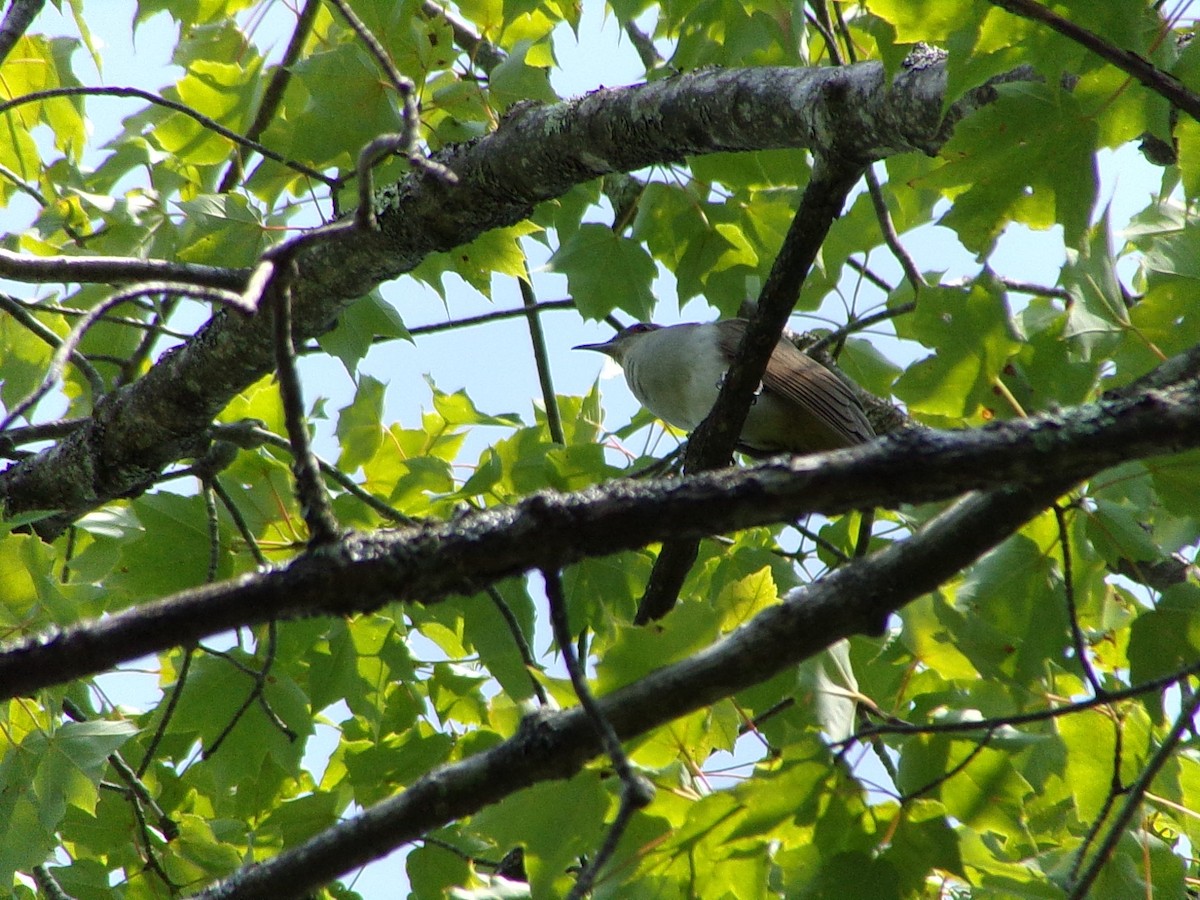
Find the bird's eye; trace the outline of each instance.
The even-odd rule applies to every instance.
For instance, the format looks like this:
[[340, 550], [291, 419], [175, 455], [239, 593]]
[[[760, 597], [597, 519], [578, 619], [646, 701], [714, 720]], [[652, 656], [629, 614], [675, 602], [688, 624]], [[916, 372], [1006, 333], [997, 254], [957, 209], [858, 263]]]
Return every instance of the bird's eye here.
[[654, 330], [654, 326], [646, 323], [636, 323], [624, 329], [624, 334], [639, 334]]

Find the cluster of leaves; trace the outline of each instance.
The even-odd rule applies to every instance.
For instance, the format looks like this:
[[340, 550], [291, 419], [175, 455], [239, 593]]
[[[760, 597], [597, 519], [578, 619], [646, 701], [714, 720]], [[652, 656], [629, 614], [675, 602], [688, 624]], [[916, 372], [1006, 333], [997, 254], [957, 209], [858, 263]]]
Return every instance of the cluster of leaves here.
[[[1058, 896], [1077, 876], [1122, 799], [1191, 702], [1185, 673], [1200, 660], [1200, 594], [1193, 575], [1155, 580], [1200, 539], [1200, 455], [1130, 462], [1091, 480], [958, 577], [903, 609], [883, 637], [859, 637], [755, 687], [629, 742], [631, 762], [658, 787], [655, 802], [634, 816], [595, 889], [596, 896], [846, 896]], [[936, 220], [981, 262], [974, 278], [941, 282], [937, 258], [923, 277], [892, 285], [870, 271], [885, 242], [878, 209], [864, 190], [834, 224], [797, 305], [855, 320], [880, 310], [893, 312], [889, 355], [859, 336], [846, 341], [839, 362], [870, 393], [897, 398], [920, 424], [964, 428], [1094, 401], [1200, 341], [1196, 294], [1200, 235], [1190, 205], [1200, 185], [1197, 122], [1173, 115], [1163, 97], [1047, 27], [969, 0], [872, 0], [831, 15], [825, 4], [611, 3], [610, 14], [632, 28], [652, 17], [654, 45], [668, 56], [645, 59], [647, 79], [705, 66], [830, 65], [829, 37], [895, 69], [910, 43], [933, 40], [949, 49], [947, 103], [993, 76], [1031, 65], [1036, 72], [960, 123], [938, 157], [895, 156], [880, 167], [883, 206], [901, 236]], [[302, 842], [430, 772], [505, 741], [534, 705], [578, 702], [544, 638], [536, 582], [520, 579], [430, 606], [396, 605], [354, 619], [289, 621], [166, 653], [146, 664], [159, 689], [142, 709], [122, 701], [119, 680], [74, 681], [0, 707], [0, 885], [26, 897], [47, 877], [73, 897], [164, 897], [188, 893]], [[142, 0], [134, 25], [167, 14], [178, 24], [177, 82], [127, 117], [94, 159], [84, 97], [54, 96], [4, 109], [0, 204], [32, 196], [37, 213], [4, 247], [39, 257], [147, 257], [225, 267], [251, 266], [285, 227], [312, 224], [355, 202], [354, 159], [367, 141], [397, 129], [403, 107], [358, 35], [328, 3], [303, 14], [288, 80], [263, 126], [254, 123], [275, 69], [255, 38], [263, 3]], [[728, 316], [766, 279], [810, 170], [802, 150], [700, 155], [621, 184], [589, 182], [536, 209], [527, 221], [425, 259], [411, 275], [441, 291], [453, 316], [456, 278], [488, 296], [495, 278], [528, 278], [528, 241], [545, 244], [584, 318], [655, 315], [654, 277], [670, 272], [681, 304], [697, 296]], [[547, 397], [531, 415], [481, 412], [466, 393], [434, 392], [421, 422], [387, 421], [384, 384], [358, 368], [375, 340], [408, 337], [403, 308], [368, 295], [318, 341], [355, 378], [356, 397], [335, 415], [336, 465], [381, 505], [329, 480], [338, 522], [362, 530], [511, 503], [537, 490], [577, 491], [646, 463], [605, 450], [654, 425], [645, 415], [607, 431], [599, 395]], [[0, 637], [39, 634], [296, 557], [306, 538], [286, 442], [248, 441], [220, 472], [96, 509], [51, 543], [8, 521], [0, 546]], [[564, 572], [570, 622], [600, 695], [698, 651], [852, 554], [857, 515], [750, 530], [704, 544], [675, 611], [650, 629], [631, 624], [655, 556], [652, 548], [581, 561]], [[415, 1], [359, 0], [352, 8], [418, 90], [422, 141], [433, 149], [491, 133], [515, 105], [558, 100], [549, 77], [581, 9], [568, 3], [459, 2], [453, 21]], [[541, 783], [432, 833], [406, 856], [414, 896], [499, 896], [499, 860], [519, 845], [534, 896], [567, 892], [577, 867], [600, 847], [620, 797], [608, 762], [599, 761], [567, 781]], [[1200, 755], [1185, 742], [1161, 768], [1095, 885], [1095, 896], [1180, 896], [1197, 870], [1186, 854], [1200, 839]], [[8, 298], [0, 322], [0, 400], [9, 408], [42, 382], [56, 341], [111, 289], [78, 284], [31, 300]], [[197, 310], [169, 295], [127, 305], [89, 330], [79, 347], [109, 390], [138, 378], [167, 346], [191, 336]], [[1072, 0], [1054, 10], [1200, 89], [1199, 42], [1181, 46], [1154, 3]], [[1109, 215], [1097, 215], [1097, 157], [1149, 134], [1178, 152], [1149, 203], [1117, 241]], [[78, 86], [72, 55], [95, 50], [84, 27], [80, 39], [23, 36], [0, 69], [5, 97]], [[992, 270], [990, 255], [1013, 224], [1060, 232], [1066, 249], [1057, 286], [1016, 292], [1025, 272]], [[219, 422], [287, 434], [275, 384], [264, 379], [223, 408]], [[901, 729], [850, 742], [861, 707], [920, 726], [989, 721], [975, 730]], [[67, 417], [91, 415], [99, 388], [77, 365], [62, 380]], [[937, 512], [925, 507], [884, 512], [874, 547], [901, 540]], [[1090, 699], [1071, 713], [1007, 726], [1006, 720]], [[213, 126], [251, 136], [278, 159], [238, 146]], [[394, 159], [375, 171], [380, 185], [404, 175], [406, 162]], [[486, 449], [464, 459], [468, 436], [487, 433]], [[720, 765], [737, 762], [735, 785], [722, 788]], [[465, 47], [462, 23], [482, 42]]]

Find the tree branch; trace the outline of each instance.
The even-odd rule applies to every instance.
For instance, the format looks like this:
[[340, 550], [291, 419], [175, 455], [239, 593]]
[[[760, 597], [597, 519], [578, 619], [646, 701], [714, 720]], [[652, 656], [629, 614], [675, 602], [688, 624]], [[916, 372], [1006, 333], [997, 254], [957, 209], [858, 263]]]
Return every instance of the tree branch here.
[[993, 4], [1015, 15], [1045, 24], [1058, 33], [1077, 43], [1128, 74], [1143, 85], [1161, 96], [1200, 122], [1200, 96], [1189, 89], [1171, 74], [1163, 71], [1141, 56], [1131, 51], [1120, 48], [1096, 34], [1072, 22], [1033, 0], [988, 0]]
[[[412, 269], [430, 252], [451, 249], [490, 229], [522, 221], [538, 202], [556, 197], [578, 183], [600, 175], [675, 160], [688, 154], [812, 145], [827, 140], [853, 159], [873, 159], [915, 150], [933, 153], [948, 135], [954, 122], [996, 96], [991, 86], [972, 91], [943, 117], [940, 105], [946, 76], [941, 66], [903, 72], [889, 85], [882, 66], [873, 62], [834, 70], [773, 68], [701, 71], [630, 88], [600, 90], [568, 103], [523, 108], [511, 114], [494, 134], [473, 143], [448, 147], [432, 158], [457, 176], [457, 185], [419, 170], [376, 195], [378, 233], [332, 228], [315, 235], [297, 253], [294, 323], [297, 342], [319, 335], [348, 304], [380, 283]], [[218, 313], [197, 336], [159, 361], [145, 376], [97, 408], [89, 427], [0, 474], [0, 494], [7, 517], [31, 510], [60, 510], [36, 524], [40, 535], [51, 539], [82, 513], [115, 498], [138, 495], [168, 464], [203, 453], [210, 420], [237, 394], [272, 369], [269, 316], [244, 321]], [[1022, 69], [1004, 77], [1010, 80], [1032, 77]]]
[[281, 618], [364, 613], [392, 601], [433, 603], [455, 593], [472, 594], [509, 576], [639, 547], [671, 537], [694, 537], [786, 521], [811, 512], [830, 514], [861, 508], [945, 500], [968, 491], [1002, 486], [1074, 483], [1116, 463], [1200, 447], [1200, 391], [1191, 383], [1182, 387], [1080, 407], [1068, 414], [1049, 414], [961, 432], [902, 431], [866, 446], [824, 454], [778, 459], [745, 469], [708, 472], [682, 479], [618, 480], [580, 494], [539, 492], [510, 507], [469, 513], [456, 519], [372, 534], [352, 534], [317, 554], [302, 556], [284, 568], [199, 587], [58, 633], [37, 637], [0, 652], [0, 699], [107, 670], [120, 663], [231, 629]]
[[0, 22], [0, 64], [4, 61], [13, 47], [24, 34], [44, 5], [45, 0], [12, 0], [2, 22]]
[[[849, 191], [861, 176], [861, 167], [855, 164], [831, 165], [819, 158], [759, 298], [734, 360], [726, 374], [717, 399], [708, 416], [690, 436], [684, 464], [686, 471], [695, 472], [728, 465], [756, 392], [760, 389], [766, 366], [798, 298], [801, 287], [835, 218], [840, 214]], [[653, 569], [634, 621], [641, 625], [666, 615], [675, 604], [680, 590], [698, 552], [698, 539], [677, 539], [664, 544]]]
[[[629, 739], [760, 682], [822, 650], [834, 641], [878, 624], [899, 607], [930, 590], [998, 543], [1048, 504], [1069, 485], [1060, 482], [1034, 490], [1005, 490], [970, 498], [940, 515], [912, 538], [838, 570], [816, 585], [796, 591], [714, 645], [599, 699], [598, 707], [621, 739]], [[253, 900], [302, 894], [379, 857], [432, 829], [476, 811], [534, 783], [570, 777], [601, 750], [600, 741], [586, 712], [578, 709], [525, 717], [513, 738], [460, 762], [439, 767], [418, 779], [407, 790], [273, 858], [244, 870], [198, 896], [207, 900]]]
[[250, 273], [249, 269], [220, 268], [199, 264], [130, 257], [37, 257], [24, 255], [0, 248], [0, 276], [14, 281], [30, 283], [102, 283], [121, 284], [145, 281], [169, 281], [241, 292]]

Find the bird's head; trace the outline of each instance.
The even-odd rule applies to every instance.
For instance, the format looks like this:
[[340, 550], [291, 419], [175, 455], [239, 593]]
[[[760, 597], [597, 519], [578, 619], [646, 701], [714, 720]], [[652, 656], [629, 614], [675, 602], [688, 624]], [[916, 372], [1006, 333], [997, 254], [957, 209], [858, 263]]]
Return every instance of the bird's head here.
[[662, 326], [646, 323], [636, 323], [623, 329], [606, 342], [590, 344], [577, 345], [572, 349], [581, 349], [597, 351], [606, 354], [618, 363], [622, 363], [626, 355], [639, 340], [643, 336], [657, 330]]

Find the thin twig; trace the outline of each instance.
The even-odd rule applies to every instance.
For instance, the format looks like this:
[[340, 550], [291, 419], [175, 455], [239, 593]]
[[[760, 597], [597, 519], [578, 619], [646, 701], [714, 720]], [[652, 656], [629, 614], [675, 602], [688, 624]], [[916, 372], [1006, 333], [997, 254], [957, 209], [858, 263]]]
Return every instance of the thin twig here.
[[263, 553], [258, 542], [248, 524], [240, 509], [218, 479], [214, 476], [208, 484], [213, 492], [222, 502], [234, 523], [234, 525], [260, 568], [269, 566], [269, 562]]
[[1094, 695], [1102, 697], [1107, 696], [1087, 654], [1084, 637], [1079, 622], [1073, 579], [1073, 568], [1068, 527], [1063, 507], [1057, 503], [1053, 507], [1059, 532], [1063, 565], [1063, 578], [1069, 624], [1074, 650], [1082, 670], [1092, 689]]
[[[168, 842], [179, 835], [179, 827], [163, 810], [139, 774], [132, 769], [117, 751], [106, 757], [109, 763], [120, 778], [127, 785], [135, 800], [154, 814], [157, 828]], [[64, 698], [62, 704], [64, 713], [75, 722], [84, 722], [89, 720], [87, 713], [69, 698]]]
[[[322, 5], [322, 0], [308, 0], [300, 13], [287, 48], [271, 76], [253, 120], [246, 131], [245, 138], [255, 143], [267, 128], [275, 119], [292, 76], [292, 67], [298, 60], [313, 26], [316, 16]], [[226, 193], [232, 189], [235, 181], [244, 170], [245, 150], [240, 144], [234, 151], [234, 157], [225, 172], [218, 187], [218, 193]]]
[[1072, 302], [1072, 295], [1067, 289], [1053, 286], [1037, 284], [999, 275], [992, 275], [996, 282], [1009, 290], [1029, 295], [1050, 297], [1067, 302]]
[[[101, 321], [136, 329], [153, 331], [158, 336], [163, 336], [181, 340], [185, 340], [193, 336], [191, 333], [168, 329], [158, 322], [150, 322], [128, 316], [106, 315]], [[10, 299], [32, 313], [42, 312], [77, 318], [88, 314], [89, 310], [50, 302], [33, 302], [14, 297]], [[145, 308], [151, 313], [155, 312], [153, 306], [131, 301], [131, 305]]]
[[1104, 696], [1088, 698], [1056, 707], [1025, 713], [983, 719], [919, 724], [908, 723], [898, 719], [872, 725], [846, 738], [835, 742], [830, 746], [837, 747], [852, 742], [863, 742], [872, 736], [889, 734], [902, 735], [956, 733], [993, 730], [1006, 726], [1010, 727], [1051, 720], [1095, 707], [1133, 698], [1166, 688], [1186, 678], [1200, 673], [1200, 661], [1168, 675], [1120, 690], [1107, 691]]
[[101, 96], [132, 97], [173, 110], [189, 117], [204, 127], [237, 144], [322, 183], [332, 190], [338, 186], [337, 180], [302, 163], [289, 159], [260, 143], [250, 140], [209, 117], [182, 103], [133, 87], [75, 86], [55, 88], [32, 92], [0, 103], [0, 115], [23, 104], [67, 96]]
[[338, 540], [341, 530], [334, 516], [328, 495], [312, 452], [304, 413], [302, 391], [296, 367], [291, 324], [291, 283], [297, 272], [293, 262], [275, 285], [272, 306], [277, 377], [293, 459], [292, 469], [296, 493], [309, 534], [309, 544], [314, 547], [332, 544]]
[[146, 868], [157, 876], [168, 889], [168, 896], [177, 896], [182, 888], [172, 880], [163, 868], [155, 852], [151, 842], [151, 831], [146, 820], [142, 807], [135, 803], [131, 808], [138, 827], [136, 833], [141, 836], [140, 848]]
[[1183, 706], [1171, 729], [1153, 756], [1147, 763], [1133, 784], [1127, 788], [1125, 802], [1114, 818], [1107, 834], [1081, 876], [1072, 884], [1068, 896], [1069, 900], [1081, 900], [1086, 897], [1103, 867], [1108, 861], [1138, 809], [1154, 778], [1171, 757], [1183, 734], [1190, 728], [1192, 719], [1200, 709], [1200, 692], [1196, 692]]
[[872, 168], [868, 166], [864, 174], [872, 204], [886, 244], [901, 266], [913, 290], [918, 293], [927, 283], [908, 250], [904, 246], [896, 230], [879, 181]]
[[[314, 458], [322, 474], [333, 480], [342, 488], [388, 520], [402, 524], [413, 524], [417, 521], [370, 493], [339, 468], [314, 454]], [[212, 433], [220, 435], [243, 449], [251, 449], [265, 443], [291, 453], [293, 449], [288, 440], [252, 422], [215, 423]]]
[[61, 378], [64, 367], [88, 330], [111, 309], [134, 298], [161, 293], [172, 293], [199, 298], [243, 309], [240, 295], [220, 289], [168, 282], [147, 282], [117, 293], [104, 300], [78, 321], [53, 354], [47, 373], [41, 384], [28, 395], [11, 408], [8, 414], [0, 424], [0, 432], [5, 431], [17, 417], [25, 414], [45, 396]]
[[497, 610], [504, 619], [529, 675], [532, 688], [539, 701], [544, 707], [548, 702], [548, 697], [542, 685], [533, 673], [537, 666], [530, 646], [513, 611], [503, 597], [495, 587], [489, 586], [486, 591]]
[[916, 301], [910, 301], [851, 321], [823, 336], [806, 348], [806, 352], [813, 353], [823, 350], [830, 345], [839, 343], [845, 339], [848, 335], [865, 330], [881, 322], [913, 312], [916, 308]]
[[604, 841], [594, 857], [581, 870], [568, 898], [582, 898], [590, 891], [598, 873], [614, 851], [634, 812], [648, 805], [654, 797], [653, 785], [634, 771], [615, 731], [594, 699], [572, 644], [561, 577], [558, 570], [543, 570], [553, 632], [576, 694], [594, 728], [622, 783], [622, 791], [619, 809]]
[[1101, 808], [1086, 833], [1076, 852], [1066, 880], [1068, 885], [1075, 881], [1091, 847], [1106, 823], [1117, 799], [1125, 790], [1120, 776], [1123, 754], [1123, 744], [1122, 719], [1114, 715], [1112, 721], [1114, 732], [1113, 759], [1110, 780], [1110, 786]]
[[184, 655], [177, 674], [175, 683], [165, 705], [163, 713], [147, 746], [145, 754], [136, 770], [136, 775], [140, 778], [144, 776], [155, 756], [158, 746], [165, 734], [182, 694], [187, 678], [195, 651], [195, 645], [184, 648]]
[[290, 741], [294, 742], [298, 737], [295, 731], [282, 720], [270, 705], [265, 696], [265, 688], [275, 659], [277, 648], [277, 623], [271, 620], [267, 625], [267, 647], [262, 665], [257, 670], [242, 663], [229, 654], [215, 651], [209, 652], [224, 659], [252, 679], [252, 685], [249, 693], [242, 703], [211, 744], [203, 749], [202, 758], [206, 760], [214, 756], [252, 705], [257, 703], [263, 711], [270, 723]]
[[911, 792], [905, 793], [902, 799], [903, 803], [914, 800], [936, 789], [967, 768], [972, 761], [982, 752], [991, 741], [995, 734], [994, 730], [988, 730], [972, 750], [959, 763], [921, 787]]
[[[51, 347], [58, 349], [62, 344], [63, 339], [29, 312], [25, 306], [6, 294], [0, 292], [0, 307], [24, 327]], [[85, 377], [91, 386], [94, 397], [98, 398], [106, 392], [106, 386], [103, 379], [85, 356], [77, 350], [72, 350], [69, 356], [70, 361]]]
[[1189, 89], [1174, 76], [1159, 69], [1143, 57], [1131, 51], [1120, 48], [1091, 31], [1065, 18], [1033, 0], [987, 0], [992, 4], [1018, 16], [1040, 22], [1053, 30], [1084, 47], [1125, 72], [1144, 86], [1162, 97], [1200, 122], [1200, 96]]
[[537, 310], [537, 303], [529, 276], [528, 266], [526, 261], [526, 277], [517, 279], [525, 310], [539, 383], [542, 393], [548, 428], [552, 440], [559, 445], [565, 445], [566, 441], [554, 388], [545, 338]]
[[250, 272], [243, 269], [227, 268], [154, 259], [82, 256], [34, 257], [0, 248], [0, 277], [27, 283], [89, 283], [122, 284], [152, 281], [165, 281], [175, 284], [209, 287], [231, 291], [241, 291]]
[[570, 310], [575, 308], [575, 302], [569, 299], [536, 302], [532, 307], [528, 305], [518, 308], [503, 310], [466, 317], [445, 322], [416, 326], [408, 329], [409, 334], [415, 337], [421, 335], [486, 324], [497, 321], [529, 316], [531, 312], [550, 310]]
[[867, 266], [865, 262], [860, 262], [852, 257], [848, 257], [846, 261], [847, 266], [857, 272], [864, 278], [885, 293], [891, 293], [896, 287], [890, 283]]

